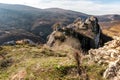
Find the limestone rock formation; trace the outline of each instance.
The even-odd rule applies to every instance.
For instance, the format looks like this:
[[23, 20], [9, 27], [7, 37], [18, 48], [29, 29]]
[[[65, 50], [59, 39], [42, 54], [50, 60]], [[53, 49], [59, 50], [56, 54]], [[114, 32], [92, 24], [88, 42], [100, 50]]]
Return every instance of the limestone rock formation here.
[[101, 62], [102, 59], [104, 63], [105, 61], [107, 63], [114, 60], [118, 59], [118, 57], [120, 54], [120, 39], [115, 40], [117, 39], [110, 41], [106, 43], [103, 47], [101, 47], [98, 49], [93, 49], [89, 50], [89, 53], [90, 57], [92, 60], [97, 62]]
[[115, 36], [114, 40], [107, 42], [104, 46], [99, 48], [100, 49], [93, 49], [89, 50], [89, 52], [90, 60], [94, 61], [99, 64], [101, 65], [102, 64], [108, 65], [108, 67], [105, 71], [103, 77], [108, 79], [111, 80], [120, 80], [120, 38], [118, 37], [116, 38]]
[[111, 80], [120, 80], [120, 56], [119, 59], [114, 62], [110, 63], [109, 66], [104, 73], [103, 77]]
[[92, 16], [90, 17], [84, 21], [80, 18], [77, 18], [73, 23], [68, 25], [69, 26], [63, 27], [59, 26], [61, 25], [55, 25], [57, 24], [54, 25], [55, 27], [54, 31], [50, 34], [48, 40], [47, 45], [51, 46], [51, 47], [56, 45], [58, 42], [63, 44], [68, 45], [76, 49], [80, 49], [79, 50], [81, 49], [85, 51], [87, 51], [91, 48], [98, 48], [100, 45], [100, 37], [101, 31], [100, 27], [98, 23], [98, 19], [96, 17]]

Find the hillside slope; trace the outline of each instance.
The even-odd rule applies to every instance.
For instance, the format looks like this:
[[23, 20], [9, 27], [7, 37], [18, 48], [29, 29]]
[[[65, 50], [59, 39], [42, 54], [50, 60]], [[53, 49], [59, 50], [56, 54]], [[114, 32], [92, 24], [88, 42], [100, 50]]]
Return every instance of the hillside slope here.
[[[27, 6], [21, 5], [16, 5], [4, 4], [0, 4], [0, 30], [6, 31], [4, 30], [10, 30], [23, 29], [24, 31], [32, 33], [40, 37], [42, 36], [43, 39], [45, 39], [47, 35], [51, 33], [52, 30], [51, 27], [54, 23], [58, 22], [62, 22], [66, 24], [71, 22], [76, 18], [79, 16], [79, 17], [86, 18], [87, 15], [82, 13], [75, 12], [66, 10], [58, 9], [56, 10], [60, 10], [61, 13], [55, 11], [51, 9], [47, 9], [43, 10], [44, 9], [39, 9]], [[21, 34], [20, 32], [19, 34]], [[27, 34], [26, 35], [27, 37]], [[24, 39], [24, 36], [23, 37]]]
[[[3, 80], [17, 80], [21, 79], [28, 80], [85, 80], [87, 77], [84, 75], [78, 76], [76, 63], [73, 56], [74, 50], [74, 49], [68, 47], [64, 49], [60, 50], [54, 50], [46, 46], [39, 46], [21, 45], [16, 45], [14, 46], [4, 46], [0, 47], [0, 79]], [[87, 73], [90, 80], [104, 80], [101, 74], [106, 67], [104, 66], [99, 66], [96, 64], [90, 64], [89, 66], [88, 60], [89, 62], [89, 58], [84, 58], [83, 62], [82, 63], [83, 68], [86, 68]]]
[[[56, 8], [42, 9], [34, 8], [29, 6], [21, 5], [2, 4], [0, 2], [0, 30], [4, 31], [5, 34], [5, 31], [9, 31], [13, 30], [11, 31], [20, 30], [18, 31], [19, 33], [17, 34], [21, 34], [23, 32], [19, 32], [21, 31], [21, 29], [25, 31], [25, 36], [22, 36], [22, 38], [28, 37], [27, 35], [33, 34], [35, 35], [30, 37], [32, 38], [33, 37], [37, 38], [37, 40], [43, 39], [40, 41], [43, 42], [47, 39], [46, 38], [52, 31], [51, 27], [54, 23], [59, 22], [63, 23], [65, 25], [73, 22], [76, 18], [80, 17], [84, 19], [88, 17], [89, 15], [79, 12], [71, 11], [72, 10], [67, 10]], [[120, 20], [120, 15], [107, 15], [102, 16], [97, 16], [99, 19], [103, 27], [104, 27], [104, 24], [109, 23], [111, 22], [109, 21], [116, 21]], [[29, 33], [31, 34], [26, 34], [26, 32]], [[2, 40], [2, 38], [0, 38], [1, 42]], [[5, 40], [8, 41], [9, 41], [9, 39]], [[19, 38], [20, 37], [16, 38], [19, 39]], [[111, 16], [113, 17], [110, 17]]]
[[116, 24], [107, 29], [104, 29], [103, 32], [105, 34], [112, 37], [117, 36], [119, 37], [120, 33], [120, 24]]

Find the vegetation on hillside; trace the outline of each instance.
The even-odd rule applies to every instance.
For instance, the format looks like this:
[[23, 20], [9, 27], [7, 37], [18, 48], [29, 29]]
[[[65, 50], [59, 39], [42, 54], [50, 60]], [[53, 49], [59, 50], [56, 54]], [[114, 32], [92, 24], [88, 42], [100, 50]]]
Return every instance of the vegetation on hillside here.
[[[39, 46], [23, 45], [17, 45], [13, 46], [4, 46], [0, 47], [0, 80], [7, 80], [11, 79], [12, 80], [16, 79], [20, 79], [22, 78], [26, 80], [83, 80], [85, 79], [85, 75], [83, 75], [79, 76], [77, 72], [77, 67], [76, 62], [74, 58], [75, 57], [70, 57], [70, 55], [73, 56], [73, 52], [75, 51], [70, 51], [73, 49], [65, 50], [67, 51], [58, 50], [56, 51], [51, 49], [51, 48]], [[86, 71], [90, 80], [105, 80], [102, 78], [102, 74], [105, 68], [104, 66], [101, 66], [97, 64], [89, 62], [89, 58], [83, 56], [82, 66]]]
[[119, 38], [120, 33], [119, 29], [120, 31], [120, 24], [115, 24], [108, 29], [105, 29], [104, 28], [103, 33], [111, 37], [118, 36]]
[[[70, 11], [72, 10], [67, 10], [56, 8], [42, 9], [34, 8], [29, 6], [21, 5], [16, 5], [4, 4], [0, 4], [0, 35], [4, 33], [3, 37], [0, 37], [1, 42], [7, 42], [5, 41], [11, 40], [11, 37], [14, 41], [14, 37], [17, 37], [14, 35], [14, 31], [18, 31], [18, 33], [16, 34], [18, 37], [17, 39], [22, 38], [21, 39], [28, 37], [30, 37], [26, 35], [34, 34], [33, 35], [35, 36], [30, 36], [31, 37], [33, 38], [36, 37], [38, 41], [38, 39], [42, 38], [41, 42], [45, 42], [46, 38], [52, 31], [51, 27], [54, 23], [59, 22], [63, 23], [64, 24], [68, 24], [73, 22], [76, 18], [80, 17], [84, 19], [88, 17], [89, 15], [80, 12]], [[105, 15], [103, 16], [96, 16], [100, 19], [98, 20], [103, 23], [102, 26], [104, 26], [104, 24], [108, 23], [107, 25], [111, 22], [118, 21], [118, 24], [120, 19], [119, 15]], [[21, 29], [25, 32], [23, 37], [23, 34], [22, 37], [21, 36], [19, 37], [19, 35], [21, 35]], [[7, 34], [6, 31], [9, 32], [13, 31], [12, 32], [11, 35]], [[26, 33], [27, 31], [27, 34]], [[10, 39], [9, 38], [10, 36]]]

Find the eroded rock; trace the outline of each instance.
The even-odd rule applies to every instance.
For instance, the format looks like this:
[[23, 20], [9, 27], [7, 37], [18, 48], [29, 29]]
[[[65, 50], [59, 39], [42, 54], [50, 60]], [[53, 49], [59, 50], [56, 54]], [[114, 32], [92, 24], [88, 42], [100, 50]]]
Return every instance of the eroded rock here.
[[116, 39], [109, 42], [107, 42], [104, 46], [99, 48], [100, 49], [93, 49], [89, 50], [90, 60], [94, 61], [95, 62], [101, 64], [99, 65], [104, 64], [108, 64], [108, 67], [105, 71], [103, 77], [110, 80], [120, 80], [120, 47], [119, 49], [120, 45], [120, 39], [116, 38], [114, 38]]
[[[100, 45], [100, 38], [101, 30], [99, 25], [98, 22], [97, 18], [93, 16], [90, 17], [84, 21], [80, 18], [78, 18], [71, 24], [67, 26], [62, 28], [61, 26], [61, 29], [58, 24], [58, 26], [56, 25], [55, 24], [55, 28], [57, 27], [57, 28], [59, 27], [59, 29], [58, 29], [54, 29], [53, 33], [50, 34], [47, 44], [48, 45], [52, 47], [53, 45], [54, 47], [57, 42], [58, 44], [58, 40], [61, 44], [62, 43], [61, 45], [63, 45], [64, 42], [65, 45], [68, 45], [74, 48], [77, 49], [81, 50], [82, 49], [83, 51], [87, 51], [91, 48], [98, 48]], [[75, 41], [72, 43], [77, 43], [78, 44], [73, 44], [70, 45], [71, 41]], [[76, 45], [79, 44], [80, 49], [79, 47], [78, 49], [78, 45]], [[68, 40], [69, 39], [71, 40]]]
[[104, 73], [103, 77], [107, 79], [114, 80], [120, 80], [120, 58], [114, 62], [110, 63], [109, 66]]

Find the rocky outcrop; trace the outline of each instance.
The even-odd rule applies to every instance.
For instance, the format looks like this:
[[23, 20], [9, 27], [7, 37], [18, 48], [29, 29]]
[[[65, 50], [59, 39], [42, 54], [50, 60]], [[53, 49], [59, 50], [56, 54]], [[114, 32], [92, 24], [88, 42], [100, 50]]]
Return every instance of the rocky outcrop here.
[[78, 18], [71, 24], [65, 27], [60, 27], [62, 26], [58, 24], [54, 25], [54, 30], [49, 36], [48, 40], [47, 45], [51, 46], [51, 47], [56, 45], [57, 42], [62, 43], [61, 46], [63, 43], [72, 47], [76, 49], [80, 49], [79, 50], [82, 48], [82, 50], [87, 51], [91, 48], [98, 48], [100, 45], [100, 37], [101, 31], [100, 27], [98, 23], [98, 19], [95, 17], [92, 16], [88, 18], [84, 21], [80, 18]]
[[106, 43], [104, 46], [99, 48], [100, 49], [93, 49], [89, 50], [90, 59], [95, 62], [101, 65], [102, 64], [108, 65], [108, 67], [105, 71], [103, 77], [108, 79], [111, 80], [120, 80], [120, 38], [118, 37], [114, 37], [114, 40], [111, 41]]
[[111, 61], [113, 61], [117, 59], [118, 59], [118, 57], [120, 54], [120, 39], [116, 39], [111, 41], [110, 41], [106, 43], [105, 44], [104, 46], [99, 48], [100, 49], [93, 49], [89, 50], [89, 54], [91, 59], [92, 60], [96, 62], [101, 63], [102, 61], [108, 63]]
[[19, 45], [28, 44], [35, 45], [35, 44], [32, 40], [28, 39], [21, 39], [23, 40], [18, 40], [14, 42]]
[[104, 73], [103, 77], [111, 80], [120, 80], [120, 56], [119, 59], [114, 62], [110, 63], [109, 66]]

